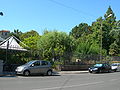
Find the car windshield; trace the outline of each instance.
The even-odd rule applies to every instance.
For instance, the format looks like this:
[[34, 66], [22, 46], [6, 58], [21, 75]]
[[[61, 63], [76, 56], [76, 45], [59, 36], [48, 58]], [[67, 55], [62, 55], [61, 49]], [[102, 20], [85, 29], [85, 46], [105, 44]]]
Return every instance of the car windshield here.
[[104, 64], [95, 64], [94, 67], [100, 67]]
[[29, 61], [29, 62], [24, 65], [30, 65], [35, 61]]

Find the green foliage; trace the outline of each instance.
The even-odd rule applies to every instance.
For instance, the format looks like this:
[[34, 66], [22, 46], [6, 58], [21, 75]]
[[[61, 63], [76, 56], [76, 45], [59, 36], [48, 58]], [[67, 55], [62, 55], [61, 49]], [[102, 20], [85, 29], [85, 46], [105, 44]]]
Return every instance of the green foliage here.
[[105, 15], [104, 14], [105, 20], [108, 22], [106, 23], [114, 24], [116, 22], [116, 18], [114, 13], [110, 6], [109, 7]]
[[[102, 56], [106, 56], [108, 55], [115, 56], [119, 56], [120, 54], [120, 20], [116, 21], [116, 17], [111, 7], [109, 5], [109, 7], [104, 16], [105, 17], [100, 17], [93, 22], [91, 26], [86, 23], [81, 23], [72, 28], [72, 29], [68, 36], [66, 33], [62, 32], [54, 31], [44, 30], [43, 34], [41, 37], [36, 31], [32, 30], [28, 32], [24, 33], [23, 33], [17, 29], [9, 35], [14, 35], [29, 47], [30, 52], [26, 53], [17, 54], [12, 56], [9, 56], [13, 61], [17, 63], [15, 60], [15, 59], [20, 57], [22, 61], [28, 61], [31, 59], [45, 59], [53, 62], [58, 62], [63, 64], [66, 60], [70, 60], [72, 58], [80, 58], [80, 59], [84, 57], [84, 59], [89, 58], [88, 56], [91, 55], [96, 56], [94, 57], [100, 56], [100, 51], [102, 52]], [[4, 55], [0, 57], [3, 58], [6, 56]], [[0, 52], [0, 54], [2, 53], [6, 53], [4, 52]], [[101, 44], [102, 46], [102, 51], [101, 48]], [[74, 52], [74, 57], [73, 55]], [[103, 59], [106, 60], [108, 59]]]
[[38, 44], [38, 48], [40, 51], [42, 58], [49, 60], [55, 59], [53, 60], [59, 60], [65, 53], [69, 53], [74, 51], [75, 44], [73, 38], [67, 35], [66, 33], [54, 31], [55, 32], [50, 32], [46, 34], [45, 34], [39, 39]]
[[[36, 31], [32, 30], [28, 32], [22, 34], [20, 38], [21, 38], [23, 44], [24, 43], [26, 45], [27, 45], [27, 49], [29, 50], [28, 54], [31, 58], [32, 59], [39, 59], [39, 53], [37, 49], [37, 41], [39, 40], [40, 36]], [[22, 47], [26, 48], [25, 46]]]
[[32, 37], [35, 36], [39, 36], [39, 35], [36, 31], [32, 30], [31, 31], [24, 33], [20, 36], [20, 39], [23, 40], [26, 38]]
[[37, 49], [37, 41], [39, 40], [40, 36], [36, 35], [37, 36], [31, 36], [27, 38], [24, 38], [23, 43], [24, 43], [31, 49]]
[[75, 26], [70, 33], [70, 35], [74, 37], [76, 39], [85, 35], [89, 35], [87, 34], [91, 33], [91, 27], [89, 25], [85, 23], [81, 23], [81, 24], [78, 25], [80, 26]]
[[19, 39], [21, 38], [19, 37], [23, 34], [20, 30], [19, 32], [19, 29], [15, 29], [13, 33], [12, 31], [10, 34], [11, 37], [12, 35]]
[[112, 55], [119, 55], [120, 53], [120, 29], [119, 28], [117, 29], [118, 28], [114, 29], [110, 32], [110, 34], [114, 40], [114, 41], [110, 46], [109, 54]]

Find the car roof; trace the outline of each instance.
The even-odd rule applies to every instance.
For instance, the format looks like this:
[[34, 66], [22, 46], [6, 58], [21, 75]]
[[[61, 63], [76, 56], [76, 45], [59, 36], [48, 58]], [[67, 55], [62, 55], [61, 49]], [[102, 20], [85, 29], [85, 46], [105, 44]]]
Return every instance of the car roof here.
[[114, 64], [120, 64], [120, 63], [111, 63]]
[[45, 60], [30, 60], [33, 61], [47, 61]]
[[99, 64], [109, 64], [107, 63], [96, 63]]

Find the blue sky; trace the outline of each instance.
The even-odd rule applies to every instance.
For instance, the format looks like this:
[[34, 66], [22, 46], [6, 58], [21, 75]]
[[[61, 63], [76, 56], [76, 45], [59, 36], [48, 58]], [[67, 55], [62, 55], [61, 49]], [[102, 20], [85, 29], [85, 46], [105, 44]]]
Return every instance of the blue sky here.
[[91, 25], [91, 23], [101, 16], [104, 16], [109, 6], [110, 5], [115, 14], [117, 18], [117, 20], [120, 20], [120, 10], [119, 3], [120, 5], [120, 0], [0, 0], [0, 12], [1, 10], [4, 14], [4, 16], [0, 16], [0, 30], [8, 30], [13, 31], [14, 29], [18, 29], [23, 32], [26, 32], [31, 30], [35, 30], [41, 34], [42, 34], [45, 29], [50, 30], [56, 30], [65, 32], [69, 33], [74, 26], [79, 24], [83, 22], [88, 24]]

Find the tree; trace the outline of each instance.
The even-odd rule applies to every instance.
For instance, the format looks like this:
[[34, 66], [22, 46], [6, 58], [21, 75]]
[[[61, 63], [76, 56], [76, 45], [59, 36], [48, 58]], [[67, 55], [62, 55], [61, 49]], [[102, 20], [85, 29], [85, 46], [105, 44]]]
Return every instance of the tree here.
[[104, 16], [104, 17], [108, 24], [109, 23], [113, 25], [114, 25], [115, 21], [116, 23], [116, 18], [114, 13], [112, 9], [111, 10], [111, 6], [110, 5], [105, 15]]
[[96, 20], [97, 21], [93, 23], [92, 26], [92, 30], [94, 34], [95, 34], [97, 38], [96, 39], [98, 38], [97, 42], [98, 42], [100, 46], [101, 44], [101, 37], [102, 39], [102, 48], [107, 50], [107, 54], [109, 54], [110, 45], [112, 44], [113, 40], [109, 33], [110, 33], [110, 32], [115, 26], [116, 19], [115, 15], [112, 10], [110, 6], [109, 5], [108, 11], [107, 9], [105, 16], [104, 14], [104, 19], [101, 17]]
[[78, 25], [80, 26], [75, 26], [70, 33], [70, 35], [74, 37], [75, 39], [79, 39], [77, 38], [81, 37], [85, 35], [89, 35], [87, 34], [91, 33], [91, 27], [86, 23], [82, 23], [80, 24]]
[[103, 28], [102, 29], [103, 33], [102, 37], [103, 35], [103, 41], [102, 39], [103, 43], [101, 44], [103, 44], [103, 48], [107, 50], [107, 54], [109, 54], [110, 45], [112, 44], [113, 40], [109, 33], [114, 29], [112, 28], [115, 28], [116, 19], [115, 15], [110, 6], [109, 7], [105, 15], [104, 16], [105, 20], [103, 22]]
[[29, 51], [26, 55], [25, 53], [25, 57], [29, 57], [28, 56], [32, 59], [39, 59], [39, 55], [37, 47], [37, 41], [39, 40], [40, 36], [36, 31], [32, 30], [31, 31], [24, 33], [20, 36], [21, 41], [26, 45], [28, 46], [26, 47], [27, 46], [23, 46], [23, 47], [28, 49]]
[[[90, 56], [91, 56], [91, 57], [96, 55], [96, 59], [98, 55], [99, 57], [100, 50], [100, 46], [97, 40], [99, 40], [96, 37], [95, 33], [91, 33], [93, 34], [90, 34], [86, 36], [80, 37], [82, 38], [77, 39], [77, 47], [75, 51], [75, 55], [73, 55], [78, 57], [76, 58], [80, 58], [82, 60], [88, 60], [92, 59], [89, 57], [89, 59], [86, 57]], [[106, 55], [106, 50], [102, 49], [102, 55]]]
[[22, 34], [21, 30], [20, 32], [19, 29], [14, 29], [14, 32], [11, 32], [10, 35], [12, 35], [19, 39], [20, 39], [20, 37]]
[[31, 31], [24, 33], [20, 36], [20, 39], [23, 40], [26, 38], [27, 38], [35, 36], [39, 36], [39, 33], [34, 30], [31, 30]]
[[70, 57], [72, 52], [74, 51], [75, 45], [74, 39], [65, 33], [63, 32], [52, 31], [54, 32], [50, 32], [48, 33], [43, 35], [38, 41], [38, 49], [40, 50], [42, 58], [44, 59], [51, 60], [49, 61], [56, 60], [54, 61], [59, 60], [62, 58], [65, 58], [63, 59], [67, 58], [67, 61]]
[[112, 55], [120, 55], [120, 32], [119, 23], [117, 23], [117, 27], [110, 32], [110, 34], [114, 41], [110, 46], [110, 49], [109, 54]]

